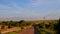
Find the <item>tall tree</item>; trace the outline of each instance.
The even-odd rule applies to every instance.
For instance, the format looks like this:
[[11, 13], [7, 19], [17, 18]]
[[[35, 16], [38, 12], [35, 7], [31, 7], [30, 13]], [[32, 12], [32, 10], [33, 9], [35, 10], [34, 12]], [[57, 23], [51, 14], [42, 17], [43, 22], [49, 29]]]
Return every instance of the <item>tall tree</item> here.
[[57, 25], [56, 24], [54, 28], [57, 32], [57, 34], [60, 34], [60, 18]]

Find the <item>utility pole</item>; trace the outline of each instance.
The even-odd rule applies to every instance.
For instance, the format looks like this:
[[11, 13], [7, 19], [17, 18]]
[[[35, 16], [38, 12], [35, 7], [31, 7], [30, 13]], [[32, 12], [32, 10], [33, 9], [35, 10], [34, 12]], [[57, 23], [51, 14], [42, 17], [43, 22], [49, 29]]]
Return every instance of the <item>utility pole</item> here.
[[45, 20], [45, 15], [43, 19]]
[[43, 18], [43, 23], [45, 29], [45, 15]]
[[45, 15], [43, 18], [43, 24], [45, 21]]

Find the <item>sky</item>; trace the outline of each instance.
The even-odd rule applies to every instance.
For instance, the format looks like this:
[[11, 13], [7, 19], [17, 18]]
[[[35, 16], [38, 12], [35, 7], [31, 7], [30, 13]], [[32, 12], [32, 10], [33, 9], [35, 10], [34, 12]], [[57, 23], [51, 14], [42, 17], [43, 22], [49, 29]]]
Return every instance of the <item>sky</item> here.
[[32, 19], [31, 18], [33, 19], [37, 18], [38, 19], [45, 16], [46, 18], [51, 19], [55, 19], [59, 17], [60, 15], [60, 0], [0, 0], [0, 17], [20, 17]]

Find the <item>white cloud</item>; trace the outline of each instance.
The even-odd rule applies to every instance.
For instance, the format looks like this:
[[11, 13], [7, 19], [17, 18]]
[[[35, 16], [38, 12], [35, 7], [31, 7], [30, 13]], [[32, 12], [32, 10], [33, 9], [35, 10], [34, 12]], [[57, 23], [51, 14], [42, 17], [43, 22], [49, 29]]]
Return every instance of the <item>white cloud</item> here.
[[33, 8], [34, 6], [38, 6], [44, 3], [44, 1], [40, 0], [31, 0]]
[[[30, 12], [31, 10], [30, 9], [29, 10], [28, 9], [25, 9], [20, 6], [19, 7], [18, 4], [13, 2], [7, 5], [0, 4], [0, 16], [8, 16], [9, 17], [9, 16], [15, 16], [16, 17], [17, 16], [18, 17], [18, 16], [25, 16], [25, 17], [31, 16], [30, 14], [32, 13]], [[26, 16], [25, 15], [26, 15]]]
[[[30, 9], [28, 10], [28, 9], [25, 9], [18, 5], [17, 3], [9, 1], [10, 3], [8, 5], [2, 5], [0, 4], [0, 11], [3, 11], [3, 12], [0, 12], [0, 15], [4, 16], [5, 14], [6, 16], [17, 16], [18, 15], [18, 16], [21, 16], [21, 17], [24, 16], [24, 17], [31, 18], [32, 16], [33, 18], [40, 18], [40, 15], [41, 17], [46, 16], [48, 13], [49, 15], [55, 15], [55, 14], [54, 14], [55, 12], [51, 14], [50, 12], [52, 12], [53, 10], [50, 10], [50, 9], [46, 9], [46, 7], [43, 9], [40, 10], [40, 13], [39, 10], [37, 11], [37, 10], [33, 10], [33, 9], [31, 10]], [[45, 1], [42, 0], [31, 0], [32, 6], [31, 8], [36, 6], [40, 6], [40, 5], [44, 4]], [[60, 16], [60, 12], [58, 12], [56, 10], [57, 14], [56, 15], [59, 15]], [[58, 11], [60, 11], [60, 9]], [[42, 11], [44, 11], [42, 12]], [[39, 9], [39, 8], [38, 8]], [[54, 10], [55, 10], [55, 9]], [[45, 12], [45, 13], [44, 13]]]
[[46, 4], [55, 4], [53, 3], [57, 4], [55, 3], [59, 4], [60, 2], [60, 0], [31, 0], [32, 4], [33, 8], [34, 7]]

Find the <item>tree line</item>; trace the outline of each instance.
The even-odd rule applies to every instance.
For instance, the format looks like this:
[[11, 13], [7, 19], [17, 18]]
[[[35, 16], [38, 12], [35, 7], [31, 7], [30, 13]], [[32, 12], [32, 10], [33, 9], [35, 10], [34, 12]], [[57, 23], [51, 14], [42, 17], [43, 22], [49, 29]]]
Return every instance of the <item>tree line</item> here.
[[8, 21], [2, 21], [2, 23], [0, 25], [1, 25], [1, 29], [4, 29], [5, 26], [9, 27], [7, 28], [18, 27], [22, 27], [30, 25], [31, 23], [24, 21], [25, 20], [15, 21], [15, 22], [11, 20], [12, 21], [6, 22]]
[[[55, 20], [54, 22], [51, 22], [52, 23], [48, 22], [49, 24], [45, 24], [45, 22], [39, 24], [36, 24], [34, 25], [36, 28], [38, 30], [39, 34], [42, 34], [42, 32], [48, 32], [48, 33], [46, 33], [46, 34], [53, 34], [51, 32], [49, 32], [42, 29], [49, 29], [53, 31], [55, 31], [54, 34], [60, 34], [60, 19], [59, 20]], [[56, 21], [56, 22], [55, 21]], [[53, 24], [54, 23], [54, 24]], [[45, 34], [45, 33], [44, 34]]]

